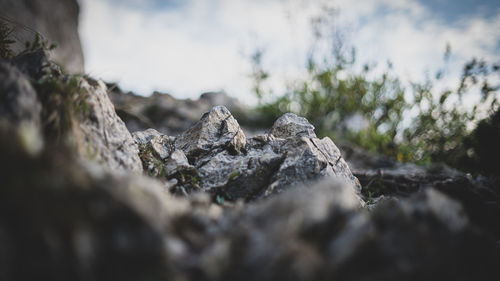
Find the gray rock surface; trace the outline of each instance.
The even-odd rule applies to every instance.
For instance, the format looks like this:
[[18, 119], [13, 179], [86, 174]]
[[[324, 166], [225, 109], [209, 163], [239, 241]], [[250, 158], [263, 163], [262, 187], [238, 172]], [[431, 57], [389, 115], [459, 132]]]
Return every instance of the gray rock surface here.
[[[47, 131], [49, 126], [57, 134], [49, 136], [48, 143], [58, 142], [61, 137], [68, 137], [76, 146], [78, 154], [83, 158], [101, 163], [113, 170], [128, 170], [142, 173], [142, 164], [138, 154], [139, 150], [130, 133], [123, 122], [117, 115], [107, 93], [107, 89], [104, 83], [78, 76], [64, 76], [49, 59], [46, 52], [42, 50], [31, 52], [13, 58], [9, 64], [0, 62], [0, 86], [2, 90], [1, 94], [0, 117], [4, 118], [11, 123], [17, 123], [21, 121], [29, 121], [35, 131]], [[41, 122], [42, 114], [47, 120]]]
[[[229, 200], [243, 199], [250, 200], [278, 193], [292, 186], [304, 184], [328, 177], [338, 177], [346, 181], [357, 192], [361, 191], [359, 183], [351, 173], [335, 144], [328, 138], [318, 139], [314, 133], [313, 128], [305, 119], [292, 114], [287, 114], [277, 120], [269, 134], [257, 136], [247, 140], [238, 123], [225, 107], [218, 106], [204, 114], [198, 123], [176, 138], [161, 136], [155, 131], [135, 132], [136, 143], [141, 144], [141, 155], [144, 166], [150, 174], [153, 167], [157, 176], [163, 169], [167, 179], [171, 179], [180, 166], [186, 173], [187, 169], [201, 189], [219, 197]], [[164, 139], [163, 148], [153, 149], [159, 143], [158, 138]], [[161, 156], [160, 150], [168, 153], [169, 157]]]
[[113, 170], [122, 169], [138, 172], [142, 171], [142, 164], [138, 154], [139, 152], [138, 147], [122, 120], [117, 116], [113, 106], [107, 94], [107, 89], [104, 83], [97, 81], [81, 79], [80, 87], [86, 93], [84, 102], [88, 112], [88, 118], [83, 119], [75, 126], [73, 131], [80, 155], [102, 163]]
[[361, 211], [362, 207], [353, 189], [342, 181], [326, 179], [308, 188], [293, 188], [267, 200], [236, 206], [228, 210], [214, 221], [199, 213], [186, 213], [177, 218], [172, 226], [175, 230], [177, 246], [168, 248], [176, 267], [180, 269], [186, 279], [199, 280], [207, 278], [214, 280], [416, 280], [424, 279], [467, 280], [476, 278], [495, 280], [487, 273], [494, 269], [498, 259], [494, 248], [488, 248], [492, 241], [474, 231], [459, 204], [438, 191], [429, 190], [406, 199], [385, 201], [371, 212]]
[[27, 77], [21, 73], [18, 69], [5, 62], [0, 62], [0, 117], [13, 125], [18, 125], [22, 122], [26, 122], [33, 123], [33, 126], [40, 128], [41, 126], [41, 112], [42, 108], [35, 91]]
[[15, 29], [13, 34], [17, 41], [13, 46], [13, 50], [17, 53], [24, 50], [26, 41], [33, 42], [37, 31], [47, 40], [51, 43], [55, 43], [58, 47], [52, 51], [52, 56], [55, 62], [62, 66], [67, 72], [72, 74], [84, 72], [84, 67], [83, 54], [78, 32], [78, 27], [79, 5], [77, 0], [0, 0], [0, 16], [9, 21], [10, 26]]
[[498, 179], [475, 176], [458, 171], [443, 164], [432, 164], [425, 166], [408, 163], [401, 163], [395, 160], [373, 154], [364, 150], [344, 144], [341, 149], [346, 160], [349, 164], [353, 173], [359, 180], [363, 187], [361, 193], [370, 209], [389, 198], [402, 198], [433, 188], [460, 202], [469, 218], [477, 225], [491, 233], [500, 240], [500, 225], [496, 224], [494, 218], [500, 217], [500, 183]]
[[135, 175], [116, 174], [103, 171], [102, 167], [84, 165], [64, 147], [48, 147], [35, 156], [21, 152], [19, 145], [22, 141], [15, 135], [0, 128], [0, 181], [2, 186], [0, 190], [0, 249], [0, 280], [31, 280], [40, 278], [46, 280], [107, 280], [117, 278], [121, 280], [162, 280], [167, 278], [166, 270], [167, 258], [164, 248], [164, 240], [162, 232], [167, 222], [166, 218], [187, 208], [164, 192], [161, 183]]
[[281, 117], [277, 120], [271, 129], [270, 134], [278, 138], [299, 137], [303, 136], [308, 137], [316, 137], [314, 130], [314, 126], [309, 123], [305, 118], [298, 116], [292, 113], [286, 113]]

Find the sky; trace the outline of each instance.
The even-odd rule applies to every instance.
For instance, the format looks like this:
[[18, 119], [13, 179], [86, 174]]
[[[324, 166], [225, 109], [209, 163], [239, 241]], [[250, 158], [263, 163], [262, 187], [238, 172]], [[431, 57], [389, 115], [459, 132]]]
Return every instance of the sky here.
[[359, 65], [366, 63], [381, 65], [390, 60], [397, 74], [407, 80], [422, 80], [428, 74], [443, 66], [443, 54], [447, 43], [451, 46], [452, 54], [446, 68], [448, 75], [444, 83], [451, 85], [458, 80], [463, 63], [473, 57], [480, 58], [493, 62], [500, 62], [500, 1], [489, 0], [320, 0], [81, 0], [80, 31], [84, 52], [86, 72], [94, 77], [119, 83], [122, 88], [143, 95], [149, 95], [154, 91], [169, 93], [178, 98], [197, 98], [202, 92], [222, 90], [246, 103], [255, 103], [255, 98], [251, 93], [251, 66], [249, 57], [258, 48], [265, 50], [263, 65], [272, 75], [268, 85], [278, 93], [284, 92], [286, 83], [304, 74], [307, 56], [311, 46], [312, 38], [310, 19], [322, 13], [325, 4], [336, 8], [335, 25], [344, 35], [345, 41], [356, 48]]

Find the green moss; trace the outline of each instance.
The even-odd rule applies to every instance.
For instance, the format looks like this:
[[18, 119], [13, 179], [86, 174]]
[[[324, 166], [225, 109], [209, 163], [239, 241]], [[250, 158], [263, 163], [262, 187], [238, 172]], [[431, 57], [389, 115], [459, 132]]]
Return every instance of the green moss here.
[[235, 172], [229, 175], [231, 176], [228, 177], [228, 181], [230, 181], [236, 179], [240, 174], [239, 172]]
[[187, 169], [179, 172], [174, 175], [174, 177], [178, 180], [180, 184], [188, 188], [189, 189], [201, 189], [202, 180], [195, 169]]
[[139, 144], [139, 156], [143, 165], [145, 171], [152, 177], [156, 177], [165, 180], [167, 179], [165, 169], [165, 165], [161, 159], [156, 153], [150, 144]]

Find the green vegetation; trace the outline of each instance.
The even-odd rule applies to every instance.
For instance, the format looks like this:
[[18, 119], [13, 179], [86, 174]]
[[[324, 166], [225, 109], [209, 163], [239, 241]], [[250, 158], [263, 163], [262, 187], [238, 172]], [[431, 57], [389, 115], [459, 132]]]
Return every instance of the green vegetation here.
[[48, 40], [44, 39], [40, 33], [36, 33], [35, 36], [34, 40], [30, 43], [29, 41], [25, 43], [25, 50], [22, 52], [31, 52], [35, 51], [39, 49], [49, 50], [53, 50], [58, 46], [54, 43], [50, 44]]
[[[80, 120], [89, 114], [89, 108], [86, 101], [88, 93], [81, 85], [84, 77], [77, 75], [70, 76], [64, 75], [58, 70], [52, 70], [38, 80], [31, 82], [36, 90], [39, 100], [42, 104], [42, 120], [45, 120], [43, 127], [45, 136], [54, 140], [61, 140], [66, 133], [71, 130], [74, 122]], [[4, 59], [12, 59], [15, 55], [10, 46], [16, 42], [13, 37], [14, 28], [12, 26], [17, 24], [0, 16], [0, 56]], [[53, 50], [57, 46], [54, 44], [50, 44], [41, 34], [26, 27], [21, 27], [34, 33], [35, 37], [32, 42], [25, 42], [25, 48], [18, 55], [34, 52], [40, 49], [47, 50]]]
[[11, 26], [18, 26], [28, 31], [33, 33], [35, 37], [34, 37], [33, 41], [29, 41], [25, 42], [25, 48], [20, 54], [26, 53], [33, 52], [39, 49], [49, 50], [47, 51], [53, 50], [58, 46], [53, 43], [49, 43], [49, 41], [43, 37], [40, 33], [25, 26], [18, 24], [0, 16], [0, 58], [5, 59], [10, 59], [16, 55], [12, 50], [11, 45], [17, 42], [14, 37], [14, 28]]
[[185, 169], [181, 171], [180, 171], [173, 176], [178, 180], [180, 184], [189, 190], [197, 190], [201, 189], [202, 180], [198, 173], [196, 169]]
[[[253, 69], [252, 77], [254, 82], [253, 90], [259, 100], [258, 108], [266, 119], [271, 122], [286, 112], [292, 112], [305, 117], [316, 127], [317, 133], [321, 136], [329, 136], [340, 142], [350, 142], [366, 149], [392, 157], [402, 162], [428, 163], [433, 162], [444, 162], [458, 168], [469, 169], [471, 159], [477, 157], [475, 150], [466, 145], [473, 129], [480, 120], [494, 113], [498, 108], [498, 93], [499, 85], [492, 85], [490, 79], [495, 74], [500, 74], [500, 65], [474, 59], [465, 64], [459, 84], [453, 89], [437, 89], [444, 76], [445, 70], [438, 71], [433, 78], [429, 78], [424, 82], [416, 82], [404, 83], [394, 72], [390, 62], [381, 74], [367, 63], [360, 71], [357, 63], [355, 50], [346, 48], [340, 36], [333, 34], [326, 36], [316, 31], [317, 36], [313, 46], [321, 44], [326, 37], [330, 45], [328, 54], [312, 52], [307, 63], [307, 75], [288, 84], [287, 91], [280, 96], [273, 96], [273, 91], [264, 89], [264, 83], [271, 75], [262, 66], [263, 52], [258, 49], [252, 57]], [[447, 63], [452, 49], [447, 45], [444, 62]], [[348, 124], [350, 119], [358, 119], [358, 127]], [[469, 100], [476, 100], [473, 106]]]
[[12, 37], [13, 30], [9, 25], [7, 22], [0, 18], [0, 58], [5, 59], [10, 59], [14, 54], [10, 47], [13, 43], [15, 43], [14, 39]]
[[80, 76], [71, 76], [63, 77], [47, 76], [39, 80], [34, 82], [38, 97], [42, 105], [42, 120], [46, 120], [43, 126], [45, 135], [53, 139], [60, 140], [65, 134], [71, 130], [75, 121], [81, 120], [84, 116], [88, 116], [89, 112], [89, 108], [86, 102], [88, 93], [81, 85], [82, 79]]
[[148, 143], [144, 144], [142, 143], [138, 145], [139, 151], [139, 156], [144, 167], [149, 173], [150, 177], [156, 177], [161, 179], [166, 180], [167, 176], [165, 170], [165, 165], [161, 159], [161, 157], [156, 153], [151, 144]]

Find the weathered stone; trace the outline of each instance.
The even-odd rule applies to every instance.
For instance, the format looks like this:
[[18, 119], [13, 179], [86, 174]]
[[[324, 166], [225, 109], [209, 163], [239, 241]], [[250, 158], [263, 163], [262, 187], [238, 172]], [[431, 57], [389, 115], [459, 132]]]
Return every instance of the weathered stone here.
[[291, 185], [300, 184], [330, 176], [335, 176], [343, 179], [353, 184], [357, 191], [360, 192], [360, 185], [357, 179], [352, 175], [346, 162], [343, 160], [339, 150], [331, 140], [326, 137], [322, 139], [302, 137], [290, 137], [281, 144], [278, 150], [286, 156], [286, 157], [279, 169], [273, 178], [272, 183], [266, 192], [266, 194], [279, 192]]
[[33, 123], [34, 126], [39, 127], [41, 126], [40, 121], [41, 123], [40, 117], [42, 108], [35, 91], [26, 76], [24, 75], [15, 68], [7, 63], [0, 61], [0, 118], [5, 118], [11, 125], [18, 125], [22, 122], [26, 122]]
[[500, 185], [498, 180], [481, 176], [473, 177], [442, 164], [418, 165], [411, 163], [401, 163], [395, 160], [373, 154], [358, 148], [344, 145], [342, 149], [346, 158], [350, 165], [354, 175], [359, 179], [362, 185], [362, 195], [370, 208], [374, 208], [379, 202], [383, 202], [390, 198], [408, 197], [415, 193], [431, 188], [438, 190], [461, 203], [472, 223], [492, 233], [500, 240], [500, 225], [495, 223], [493, 218], [500, 217]]
[[11, 65], [0, 61], [0, 127], [11, 129], [12, 133], [18, 135], [22, 146], [24, 150], [33, 155], [39, 153], [42, 149], [44, 145], [43, 137], [41, 133], [41, 112], [42, 108], [35, 91], [29, 82], [28, 78]]
[[[482, 258], [481, 264], [472, 256], [482, 253], [492, 258], [493, 251], [487, 249], [489, 241], [472, 241], [471, 239], [486, 239], [472, 230], [461, 206], [446, 196], [434, 190], [429, 189], [408, 199], [396, 200], [388, 200], [376, 207], [372, 214], [357, 214], [347, 221], [327, 245], [329, 259], [328, 266], [331, 270], [327, 271], [330, 277], [345, 280], [362, 280], [368, 278], [376, 280], [391, 280], [406, 279], [413, 280], [422, 278], [455, 279], [473, 279], [479, 276], [489, 279], [479, 268], [483, 268], [491, 270], [494, 263]], [[366, 264], [362, 271], [355, 270], [360, 263]], [[460, 267], [460, 264], [467, 264], [467, 267]]]
[[174, 150], [170, 155], [166, 161], [165, 166], [166, 171], [168, 176], [171, 176], [180, 171], [194, 168], [193, 166], [189, 164], [187, 157], [184, 154], [182, 150]]
[[0, 276], [2, 280], [30, 280], [39, 278], [49, 280], [83, 280], [90, 277], [94, 280], [104, 280], [117, 277], [121, 280], [153, 279], [162, 280], [166, 278], [166, 256], [163, 250], [164, 243], [161, 231], [168, 221], [164, 218], [187, 209], [188, 205], [169, 201], [174, 199], [162, 190], [162, 184], [136, 175], [114, 174], [105, 171], [99, 166], [95, 166], [92, 173], [65, 147], [53, 147], [35, 156], [24, 153], [19, 146], [21, 141], [14, 135], [0, 129], [0, 203], [1, 207], [0, 218]]
[[111, 169], [129, 170], [137, 172], [142, 172], [142, 166], [137, 145], [121, 119], [117, 116], [113, 106], [107, 94], [106, 87], [102, 82], [82, 79], [80, 86], [87, 94], [84, 101], [87, 107], [88, 113], [88, 117], [81, 120], [73, 131], [74, 139], [78, 146], [78, 150], [80, 155], [86, 158], [91, 158], [96, 161], [104, 164]]
[[204, 114], [201, 120], [175, 140], [175, 145], [177, 149], [182, 149], [190, 161], [194, 162], [205, 155], [215, 150], [224, 149], [233, 154], [241, 153], [245, 150], [246, 140], [245, 136], [235, 119], [225, 107], [221, 106], [217, 106], [210, 111]]
[[292, 113], [286, 113], [277, 120], [271, 128], [270, 133], [271, 134], [278, 138], [299, 137], [303, 136], [310, 137], [316, 137], [314, 130], [314, 126], [309, 123], [305, 118], [298, 116]]
[[[305, 184], [328, 177], [337, 177], [343, 179], [358, 192], [360, 188], [358, 181], [351, 173], [348, 166], [342, 158], [338, 149], [329, 138], [317, 139], [313, 131], [313, 127], [305, 119], [292, 114], [288, 114], [277, 120], [270, 134], [256, 136], [247, 140], [237, 122], [226, 108], [219, 106], [204, 114], [200, 121], [173, 141], [178, 152], [175, 159], [169, 159], [165, 170], [169, 177], [178, 171], [177, 166], [192, 171], [195, 167], [200, 178], [200, 185], [202, 189], [211, 193], [217, 197], [229, 200], [243, 199], [252, 200], [280, 192], [292, 186]], [[145, 166], [156, 166], [159, 162], [148, 157], [142, 157]], [[147, 131], [136, 134], [146, 141]], [[149, 139], [148, 143], [159, 137], [156, 131], [154, 137]], [[189, 163], [185, 163], [184, 154]]]
[[163, 135], [154, 129], [147, 129], [149, 130], [134, 132], [132, 135], [136, 143], [140, 145], [144, 145], [149, 146], [152, 150], [152, 152], [156, 154], [160, 159], [166, 159], [170, 154], [173, 148], [173, 144], [174, 138]]

